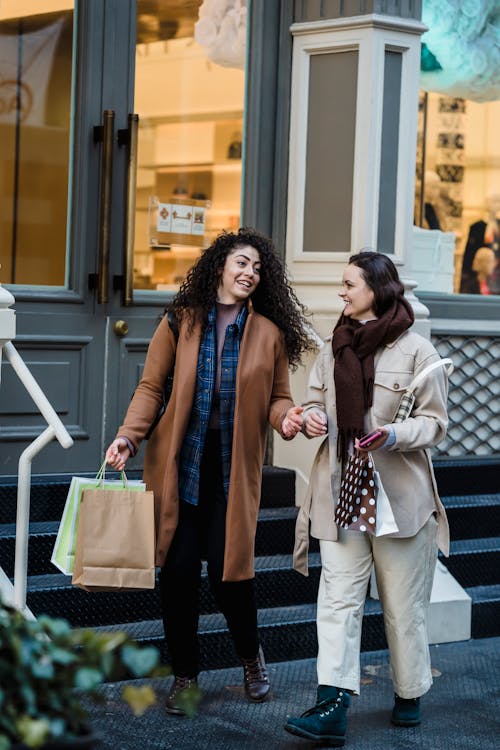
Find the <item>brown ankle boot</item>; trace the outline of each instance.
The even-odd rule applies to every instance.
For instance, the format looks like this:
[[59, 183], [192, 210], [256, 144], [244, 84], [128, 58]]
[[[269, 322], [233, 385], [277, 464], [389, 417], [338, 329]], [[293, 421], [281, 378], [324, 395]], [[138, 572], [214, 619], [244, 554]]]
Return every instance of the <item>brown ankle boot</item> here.
[[267, 670], [261, 646], [257, 655], [254, 659], [242, 659], [244, 674], [244, 685], [246, 694], [249, 699], [254, 702], [261, 702], [265, 700], [269, 692], [270, 687]]
[[175, 676], [174, 681], [165, 702], [165, 708], [168, 713], [181, 716], [185, 716], [186, 712], [182, 705], [182, 699], [178, 701], [184, 691], [191, 688], [197, 688], [197, 677], [181, 677]]

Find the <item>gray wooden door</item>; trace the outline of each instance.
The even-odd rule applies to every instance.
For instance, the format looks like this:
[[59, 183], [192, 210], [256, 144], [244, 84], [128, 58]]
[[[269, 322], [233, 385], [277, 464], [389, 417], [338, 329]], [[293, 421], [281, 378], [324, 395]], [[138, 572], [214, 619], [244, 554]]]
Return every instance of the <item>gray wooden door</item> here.
[[[71, 0], [63, 5], [47, 0], [37, 6], [37, 15], [15, 16], [17, 3], [0, 4], [0, 282], [16, 296], [17, 336], [14, 343], [76, 442], [67, 452], [54, 442], [34, 460], [33, 473], [46, 474], [97, 470], [121, 420], [141, 372], [148, 344], [167, 302], [200, 252], [223, 229], [235, 229], [241, 222], [241, 185], [245, 183], [246, 218], [264, 231], [272, 232], [267, 221], [261, 221], [256, 196], [265, 208], [276, 202], [243, 174], [242, 152], [255, 164], [261, 159], [258, 117], [244, 125], [246, 34], [237, 34], [240, 44], [230, 65], [194, 38], [201, 0]], [[20, 454], [45, 427], [36, 408], [4, 358], [0, 391], [0, 475], [15, 475]], [[270, 27], [252, 9], [252, 38]], [[253, 100], [260, 89], [254, 82], [246, 99]], [[252, 135], [245, 149], [241, 146], [244, 129]], [[274, 4], [274, 26], [278, 28], [278, 4]], [[271, 8], [261, 1], [250, 8]], [[141, 466], [141, 453], [132, 464]]]
[[[136, 4], [130, 0], [81, 0], [72, 10], [33, 17], [0, 18], [1, 43], [10, 44], [12, 76], [18, 67], [17, 92], [21, 92], [10, 119], [0, 117], [5, 154], [0, 160], [0, 171], [15, 199], [8, 204], [8, 219], [3, 219], [0, 237], [0, 281], [15, 294], [17, 336], [14, 344], [76, 441], [73, 448], [65, 450], [53, 442], [34, 461], [33, 472], [46, 474], [98, 470], [105, 448], [118, 426], [139, 374], [149, 339], [167, 298], [166, 292], [151, 292], [147, 298], [125, 306], [123, 289], [127, 172], [129, 157], [127, 141], [128, 116], [133, 109], [136, 14]], [[15, 475], [20, 454], [45, 426], [35, 406], [4, 357], [0, 393], [0, 475]], [[111, 118], [114, 114], [107, 152], [102, 137], [103, 118]], [[115, 334], [115, 322], [125, 320], [129, 331], [124, 337]]]

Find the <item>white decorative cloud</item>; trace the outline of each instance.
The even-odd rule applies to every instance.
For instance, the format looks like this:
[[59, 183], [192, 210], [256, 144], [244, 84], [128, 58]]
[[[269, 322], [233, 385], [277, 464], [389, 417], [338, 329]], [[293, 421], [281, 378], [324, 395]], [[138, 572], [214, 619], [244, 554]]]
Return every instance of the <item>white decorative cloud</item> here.
[[245, 63], [247, 6], [246, 8], [246, 0], [204, 0], [199, 10], [199, 18], [194, 27], [194, 40], [203, 47], [209, 59], [222, 66], [244, 69]]
[[422, 20], [430, 29], [421, 37], [443, 69], [421, 73], [421, 85], [424, 90], [444, 92], [448, 94], [478, 101], [486, 101], [500, 99], [500, 0], [423, 0]]

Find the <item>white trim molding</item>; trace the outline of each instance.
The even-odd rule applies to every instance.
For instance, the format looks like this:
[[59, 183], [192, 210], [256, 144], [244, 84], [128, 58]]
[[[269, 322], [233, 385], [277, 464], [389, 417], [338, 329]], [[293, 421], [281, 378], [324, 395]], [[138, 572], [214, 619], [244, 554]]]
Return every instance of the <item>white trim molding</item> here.
[[[399, 265], [404, 265], [412, 246], [413, 204], [418, 106], [418, 87], [420, 60], [420, 36], [426, 27], [418, 21], [373, 14], [364, 16], [296, 24], [291, 27], [293, 42], [287, 229], [287, 263], [294, 282], [307, 298], [314, 297], [320, 309], [332, 308], [332, 286], [339, 285], [341, 270], [351, 253], [367, 246], [377, 250], [381, 150], [384, 95], [384, 67], [386, 50], [401, 53], [401, 88], [396, 190], [394, 260]], [[304, 216], [306, 204], [306, 168], [309, 104], [310, 64], [313, 55], [331, 54], [355, 50], [358, 54], [352, 212], [350, 247], [344, 252], [311, 252], [304, 248]], [[315, 288], [308, 292], [308, 284]]]

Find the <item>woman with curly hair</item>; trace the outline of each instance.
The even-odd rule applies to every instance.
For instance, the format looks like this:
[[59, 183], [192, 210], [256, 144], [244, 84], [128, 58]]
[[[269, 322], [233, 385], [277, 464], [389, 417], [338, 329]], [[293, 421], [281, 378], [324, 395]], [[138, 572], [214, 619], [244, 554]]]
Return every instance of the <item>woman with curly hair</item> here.
[[159, 410], [166, 378], [173, 373], [172, 390], [168, 404], [147, 445], [143, 478], [155, 494], [157, 535], [156, 564], [161, 567], [160, 589], [165, 635], [175, 678], [165, 704], [170, 714], [183, 715], [182, 692], [196, 684], [199, 670], [198, 622], [201, 563], [205, 558], [212, 592], [225, 618], [244, 669], [244, 688], [250, 701], [263, 701], [269, 693], [269, 681], [257, 630], [257, 611], [254, 592], [254, 545], [260, 497], [262, 471], [268, 422], [286, 439], [292, 439], [302, 427], [301, 407], [295, 407], [290, 395], [288, 366], [297, 367], [302, 351], [311, 348], [303, 310], [289, 284], [271, 240], [252, 229], [242, 228], [236, 233], [221, 233], [193, 266], [158, 327], [149, 346], [142, 377], [117, 436], [106, 452], [106, 461], [119, 471], [137, 450]]

